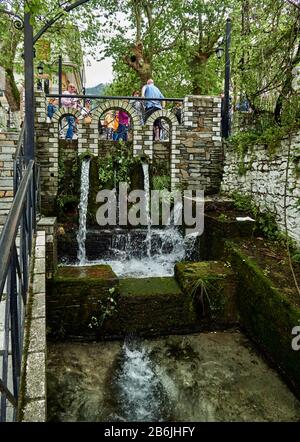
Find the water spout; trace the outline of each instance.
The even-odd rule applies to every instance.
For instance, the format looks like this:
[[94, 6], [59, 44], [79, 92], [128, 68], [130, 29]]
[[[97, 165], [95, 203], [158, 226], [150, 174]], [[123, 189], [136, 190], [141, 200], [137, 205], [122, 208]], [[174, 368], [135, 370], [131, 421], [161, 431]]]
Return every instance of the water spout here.
[[147, 255], [150, 259], [151, 255], [151, 226], [150, 205], [150, 190], [149, 169], [149, 164], [147, 163], [143, 163], [142, 165], [144, 177], [144, 181], [145, 201], [145, 207], [147, 223], [147, 235], [146, 239], [147, 251]]
[[79, 208], [79, 227], [77, 235], [78, 250], [77, 257], [80, 265], [84, 265], [86, 262], [86, 250], [85, 246], [86, 236], [86, 221], [88, 204], [89, 186], [90, 157], [85, 157], [82, 162], [81, 179], [81, 188]]

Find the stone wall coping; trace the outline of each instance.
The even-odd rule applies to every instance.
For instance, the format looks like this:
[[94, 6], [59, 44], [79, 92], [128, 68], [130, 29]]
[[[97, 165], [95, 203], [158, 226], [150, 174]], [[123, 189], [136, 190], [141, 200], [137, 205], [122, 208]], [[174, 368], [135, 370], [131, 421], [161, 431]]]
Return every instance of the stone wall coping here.
[[38, 221], [37, 225], [40, 226], [52, 226], [56, 224], [57, 220], [57, 218], [55, 217], [43, 217]]

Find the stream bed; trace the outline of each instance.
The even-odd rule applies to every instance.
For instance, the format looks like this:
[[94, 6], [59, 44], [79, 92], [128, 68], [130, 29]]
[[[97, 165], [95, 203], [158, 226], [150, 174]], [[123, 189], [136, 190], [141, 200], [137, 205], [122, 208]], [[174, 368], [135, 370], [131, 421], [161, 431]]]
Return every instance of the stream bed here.
[[80, 343], [48, 343], [47, 373], [48, 393], [48, 421], [127, 422], [137, 421], [146, 422], [161, 422], [165, 421], [182, 422], [237, 421], [287, 421], [300, 422], [300, 403], [273, 369], [271, 369], [257, 353], [248, 339], [238, 331], [231, 332], [227, 331], [178, 336], [172, 336], [151, 340], [141, 340], [131, 337], [122, 342], [114, 341], [84, 344]]

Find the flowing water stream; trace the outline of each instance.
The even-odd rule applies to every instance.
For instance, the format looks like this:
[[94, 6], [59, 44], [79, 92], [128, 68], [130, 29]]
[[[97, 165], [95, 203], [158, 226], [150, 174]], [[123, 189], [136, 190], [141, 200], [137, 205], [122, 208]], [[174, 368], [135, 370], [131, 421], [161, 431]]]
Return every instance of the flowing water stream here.
[[[174, 264], [185, 259], [189, 259], [194, 249], [194, 246], [197, 239], [197, 235], [184, 235], [178, 225], [178, 221], [182, 211], [182, 204], [175, 204], [167, 224], [164, 228], [154, 228], [151, 223], [150, 208], [150, 192], [149, 165], [146, 163], [143, 164], [145, 199], [145, 207], [147, 223], [147, 230], [140, 230], [139, 239], [136, 230], [129, 229], [125, 232], [120, 233], [115, 228], [110, 250], [110, 256], [108, 257], [90, 260], [85, 259], [84, 241], [80, 246], [79, 252], [81, 257], [80, 261], [80, 265], [88, 265], [105, 264], [110, 265], [117, 276], [122, 277], [168, 276], [174, 275]], [[88, 184], [85, 183], [88, 176], [86, 171], [82, 173], [82, 187], [85, 193], [88, 189]], [[83, 227], [80, 238], [85, 239], [86, 233]], [[83, 200], [87, 201], [87, 195], [83, 193]]]
[[247, 338], [239, 332], [214, 332], [182, 336], [172, 336], [151, 340], [131, 340], [82, 344], [78, 343], [49, 343], [47, 363], [48, 407], [48, 420], [53, 421], [126, 422], [146, 421], [158, 422], [255, 421], [289, 421], [298, 422], [300, 418], [300, 403], [283, 382], [275, 371], [270, 368], [256, 352]]
[[151, 256], [151, 226], [150, 205], [150, 190], [149, 169], [149, 164], [147, 163], [143, 163], [142, 166], [144, 176], [144, 180], [145, 202], [145, 207], [147, 223], [147, 234], [146, 238], [147, 252], [147, 257], [150, 258]]
[[78, 248], [78, 252], [77, 257], [78, 257], [79, 265], [85, 265], [86, 261], [86, 250], [85, 246], [86, 236], [86, 221], [88, 204], [89, 188], [89, 178], [90, 162], [90, 158], [84, 158], [82, 162], [81, 179], [80, 201], [79, 206], [79, 227], [77, 235]]

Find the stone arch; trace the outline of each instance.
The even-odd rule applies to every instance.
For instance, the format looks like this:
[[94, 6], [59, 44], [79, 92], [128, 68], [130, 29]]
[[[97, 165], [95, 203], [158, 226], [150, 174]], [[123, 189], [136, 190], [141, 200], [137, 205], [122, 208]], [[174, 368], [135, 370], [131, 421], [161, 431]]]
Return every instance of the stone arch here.
[[170, 111], [166, 109], [162, 109], [154, 112], [149, 116], [145, 124], [146, 129], [144, 133], [145, 133], [145, 151], [144, 149], [145, 154], [149, 156], [152, 161], [153, 159], [153, 126], [154, 122], [157, 118], [161, 118], [167, 121], [169, 125], [170, 129], [170, 133], [169, 138], [171, 152], [169, 153], [172, 154], [172, 149], [174, 149], [174, 144], [176, 144], [175, 139], [176, 141], [177, 128], [179, 125], [178, 121], [175, 115]]
[[119, 109], [125, 111], [129, 116], [132, 120], [133, 124], [133, 128], [132, 132], [133, 138], [133, 155], [137, 155], [141, 152], [143, 147], [142, 144], [142, 139], [143, 127], [141, 126], [141, 122], [140, 117], [135, 108], [129, 103], [124, 103], [124, 101], [119, 99], [113, 100], [106, 100], [102, 103], [99, 106], [93, 113], [92, 122], [93, 127], [98, 127], [98, 122], [100, 117], [106, 112], [113, 109]]
[[92, 123], [98, 123], [98, 121], [102, 114], [112, 109], [119, 109], [125, 111], [131, 118], [133, 122], [134, 127], [138, 126], [142, 126], [140, 124], [140, 119], [138, 114], [134, 107], [129, 103], [125, 103], [121, 100], [105, 100], [105, 102], [101, 103], [95, 111], [93, 112]]
[[[74, 108], [66, 107], [61, 107], [53, 115], [51, 123], [54, 125], [58, 124], [57, 125], [57, 130], [59, 134], [59, 125], [63, 118], [69, 116], [74, 116], [74, 118], [78, 119], [81, 117], [81, 112], [78, 110]], [[81, 126], [80, 121], [79, 119], [79, 123], [78, 122], [77, 126], [79, 132], [79, 126]]]
[[146, 125], [150, 125], [152, 126], [154, 122], [157, 118], [164, 118], [170, 125], [170, 126], [175, 128], [175, 127], [179, 125], [178, 121], [175, 115], [170, 111], [166, 109], [156, 110], [153, 114], [149, 115], [151, 116], [147, 119], [146, 124]]
[[52, 118], [52, 122], [56, 122], [58, 123], [60, 119], [68, 115], [72, 115], [76, 118], [79, 118], [81, 115], [80, 111], [74, 108], [66, 107], [61, 107], [54, 113]]

